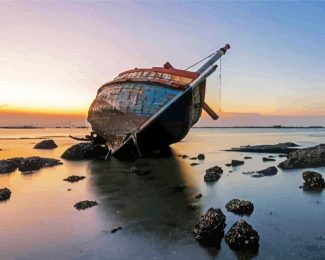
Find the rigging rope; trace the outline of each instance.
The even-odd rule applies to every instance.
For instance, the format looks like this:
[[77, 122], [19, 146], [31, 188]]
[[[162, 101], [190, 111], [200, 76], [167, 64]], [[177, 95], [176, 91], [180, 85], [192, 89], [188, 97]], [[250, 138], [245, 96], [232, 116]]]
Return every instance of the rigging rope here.
[[219, 110], [221, 113], [222, 103], [221, 105], [222, 99], [222, 77], [221, 79], [222, 69], [221, 71], [222, 66], [221, 66], [222, 64], [221, 59], [220, 57], [219, 74], [219, 107], [220, 105]]
[[184, 70], [187, 70], [195, 66], [205, 60], [209, 58], [217, 52], [213, 52], [215, 53], [212, 53], [208, 56], [200, 60], [187, 68]]

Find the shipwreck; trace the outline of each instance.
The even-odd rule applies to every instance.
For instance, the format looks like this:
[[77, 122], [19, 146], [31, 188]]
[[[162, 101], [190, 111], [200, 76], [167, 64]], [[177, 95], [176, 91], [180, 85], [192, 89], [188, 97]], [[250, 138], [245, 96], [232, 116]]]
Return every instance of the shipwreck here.
[[188, 133], [191, 127], [197, 123], [200, 118], [203, 109], [215, 120], [219, 117], [205, 102], [206, 79], [217, 69], [216, 63], [226, 52], [231, 47], [227, 44], [216, 52], [209, 56], [207, 61], [196, 71], [192, 71], [176, 69], [168, 61], [163, 67], [143, 68], [137, 68], [120, 73], [116, 78], [100, 87], [94, 100], [89, 108], [88, 121], [91, 125], [93, 130], [92, 136], [94, 141], [105, 143], [112, 155], [118, 158], [129, 157], [140, 157], [145, 154], [162, 149], [183, 139]]

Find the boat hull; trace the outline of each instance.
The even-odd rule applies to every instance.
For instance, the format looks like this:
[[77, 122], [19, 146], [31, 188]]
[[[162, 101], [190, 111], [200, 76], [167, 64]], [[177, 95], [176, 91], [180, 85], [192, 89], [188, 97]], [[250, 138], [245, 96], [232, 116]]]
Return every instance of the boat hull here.
[[161, 84], [146, 82], [124, 82], [105, 85], [100, 88], [95, 99], [90, 107], [88, 114], [88, 119], [95, 133], [105, 140], [107, 146], [115, 157], [138, 157], [142, 155], [180, 141], [184, 138], [193, 124], [197, 122], [201, 114], [202, 106], [204, 99], [204, 94], [205, 84], [195, 92], [189, 91], [171, 105], [151, 123], [145, 128], [136, 134], [136, 140], [129, 137], [136, 132], [147, 120], [153, 116], [167, 103], [182, 91]]

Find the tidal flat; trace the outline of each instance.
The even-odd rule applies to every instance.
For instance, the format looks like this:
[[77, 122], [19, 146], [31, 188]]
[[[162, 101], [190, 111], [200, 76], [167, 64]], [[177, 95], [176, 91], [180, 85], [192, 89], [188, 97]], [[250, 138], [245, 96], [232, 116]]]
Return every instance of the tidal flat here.
[[[303, 184], [302, 171], [313, 170], [325, 175], [325, 167], [285, 170], [277, 167], [278, 171], [276, 175], [254, 178], [244, 173], [262, 170], [272, 166], [276, 166], [287, 158], [273, 154], [275, 161], [262, 161], [271, 154], [224, 151], [233, 147], [248, 145], [273, 144], [284, 142], [293, 142], [303, 147], [314, 146], [325, 142], [325, 129], [203, 129], [197, 128], [191, 130], [188, 136], [181, 142], [171, 146], [171, 157], [155, 159], [146, 158], [131, 162], [122, 162], [110, 157], [107, 161], [95, 160], [69, 161], [59, 158], [68, 147], [79, 142], [69, 139], [68, 135], [81, 136], [89, 133], [84, 129], [0, 129], [0, 159], [19, 157], [37, 156], [60, 159], [63, 164], [29, 173], [22, 173], [17, 170], [8, 174], [0, 174], [0, 188], [7, 187], [12, 191], [10, 199], [0, 202], [0, 259], [190, 259], [234, 259], [238, 258], [271, 259], [325, 259], [325, 230], [324, 226], [325, 206], [325, 191], [309, 192], [299, 188]], [[192, 233], [195, 225], [203, 214], [211, 207], [220, 208], [226, 217], [225, 234], [237, 220], [243, 219], [259, 233], [259, 251], [254, 254], [240, 254], [229, 248], [224, 239], [214, 247], [204, 247], [197, 242]], [[251, 215], [240, 216], [226, 210], [225, 205], [234, 198], [253, 202], [254, 210]], [[218, 180], [212, 183], [203, 182], [206, 170], [217, 165], [222, 168], [223, 172]], [[43, 138], [53, 139], [58, 147], [50, 150], [32, 149]], [[85, 200], [96, 201], [98, 205], [79, 211], [74, 208], [75, 203]], [[82, 180], [72, 183], [63, 181], [71, 175], [84, 176]], [[131, 174], [124, 170], [134, 166], [147, 174]], [[225, 166], [233, 160], [244, 161], [244, 164], [236, 166]], [[204, 160], [190, 160], [200, 154], [205, 154]]]

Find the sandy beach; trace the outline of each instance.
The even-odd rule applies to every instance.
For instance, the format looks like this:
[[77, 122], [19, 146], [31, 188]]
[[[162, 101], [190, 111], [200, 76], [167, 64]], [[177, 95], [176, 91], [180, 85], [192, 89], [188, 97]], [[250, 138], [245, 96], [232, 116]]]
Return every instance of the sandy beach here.
[[[290, 141], [305, 147], [322, 143], [325, 133], [324, 129], [193, 129], [183, 142], [171, 146], [172, 154], [170, 158], [150, 159], [143, 159], [127, 163], [111, 158], [106, 161], [87, 160], [74, 162], [61, 159], [64, 164], [27, 174], [18, 171], [8, 174], [0, 174], [0, 186], [9, 188], [12, 193], [10, 199], [0, 203], [1, 214], [0, 259], [188, 259], [189, 257], [199, 259], [211, 259], [217, 256], [224, 260], [238, 257], [222, 239], [220, 247], [205, 248], [195, 241], [192, 231], [199, 218], [211, 207], [221, 208], [226, 217], [226, 233], [238, 219], [245, 219], [260, 235], [260, 245], [258, 253], [254, 255], [238, 255], [242, 257], [261, 259], [282, 259], [325, 258], [325, 236], [323, 226], [323, 217], [325, 213], [323, 193], [306, 192], [299, 188], [303, 182], [301, 175], [303, 170], [281, 170], [274, 176], [254, 178], [241, 173], [265, 169], [286, 159], [275, 156], [276, 161], [262, 162], [266, 154], [233, 152], [227, 152], [223, 150], [242, 145], [267, 144]], [[59, 159], [64, 150], [78, 142], [67, 137], [70, 134], [82, 136], [86, 133], [87, 129], [34, 129], [28, 130], [0, 129], [0, 159], [22, 156], [23, 157], [35, 155]], [[249, 216], [239, 216], [225, 210], [225, 204], [234, 197], [254, 202], [254, 212]], [[207, 183], [203, 181], [205, 170], [216, 165], [221, 166], [224, 172], [216, 183]], [[51, 137], [59, 147], [52, 150], [33, 150], [40, 137]], [[98, 202], [98, 206], [81, 211], [75, 209], [73, 204], [82, 200], [93, 200]], [[191, 166], [192, 160], [177, 156], [181, 154], [196, 156], [200, 153], [205, 153], [205, 160], [198, 161], [199, 165]], [[145, 176], [127, 174], [123, 171], [130, 166], [136, 166], [142, 170], [150, 170]], [[225, 167], [233, 159], [242, 160], [246, 156], [252, 156], [251, 160], [244, 160], [245, 164], [237, 167]], [[87, 177], [76, 183], [69, 183], [62, 180], [71, 175], [79, 175]], [[201, 199], [194, 198], [198, 193], [203, 194]], [[119, 227], [123, 227], [112, 234], [111, 230]], [[322, 173], [325, 167], [314, 169]], [[25, 137], [37, 139], [20, 139]]]

